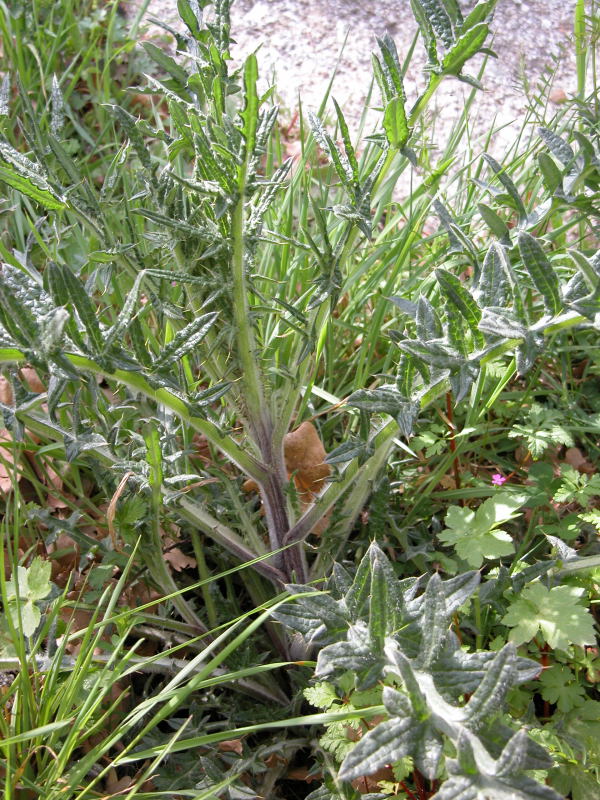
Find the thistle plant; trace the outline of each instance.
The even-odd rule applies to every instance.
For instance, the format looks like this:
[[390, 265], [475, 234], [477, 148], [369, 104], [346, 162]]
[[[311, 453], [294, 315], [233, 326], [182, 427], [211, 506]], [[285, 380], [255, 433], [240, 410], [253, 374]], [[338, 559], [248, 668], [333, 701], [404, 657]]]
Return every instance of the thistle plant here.
[[[192, 431], [259, 489], [270, 550], [280, 552], [255, 568], [278, 586], [289, 580], [307, 581], [308, 569], [303, 542], [340, 498], [360, 498], [342, 512], [349, 531], [367, 487], [385, 462], [391, 438], [372, 433], [374, 455], [360, 467], [354, 458], [338, 482], [312, 487], [317, 500], [300, 510], [284, 455], [284, 439], [296, 422], [316, 377], [332, 313], [349, 277], [354, 259], [379, 222], [370, 212], [374, 195], [397, 160], [416, 159], [409, 146], [413, 129], [440, 81], [447, 75], [463, 79], [462, 66], [485, 45], [493, 2], [479, 3], [465, 20], [454, 3], [434, 8], [415, 2], [430, 60], [428, 87], [408, 112], [399, 58], [389, 36], [380, 41], [374, 64], [384, 103], [383, 134], [373, 136], [359, 163], [341, 109], [335, 104], [342, 145], [338, 146], [316, 115], [311, 118], [314, 139], [306, 146], [305, 161], [318, 143], [331, 160], [339, 185], [330, 194], [345, 192], [346, 202], [308, 203], [302, 193], [315, 194], [301, 171], [290, 178], [290, 161], [279, 161], [274, 133], [278, 109], [259, 93], [257, 59], [251, 54], [241, 70], [229, 73], [229, 1], [215, 3], [213, 21], [204, 22], [204, 3], [179, 3], [187, 33], [177, 39], [188, 55], [179, 62], [145, 42], [146, 52], [166, 77], [147, 81], [169, 110], [169, 122], [152, 128], [116, 105], [108, 108], [127, 137], [98, 187], [80, 173], [61, 138], [62, 97], [55, 81], [52, 113], [42, 129], [30, 114], [27, 156], [6, 141], [0, 142], [2, 180], [22, 195], [45, 239], [44, 256], [36, 265], [7, 251], [1, 278], [3, 345], [0, 357], [5, 365], [27, 360], [43, 374], [50, 374], [45, 421], [27, 400], [3, 411], [16, 432], [41, 426], [69, 439], [71, 457], [80, 451], [110, 459], [113, 451], [141, 486], [152, 489], [155, 534], [160, 513], [159, 498], [174, 496], [168, 487], [190, 479], [185, 450], [175, 451], [168, 425], [188, 442]], [[122, 387], [145, 415], [180, 421], [165, 424], [162, 435], [145, 435], [124, 461], [117, 443], [124, 425], [103, 408], [104, 430], [91, 434], [64, 408], [65, 397], [90, 393], [103, 405], [94, 387], [101, 376]], [[179, 512], [236, 557], [247, 560], [262, 554], [262, 522], [251, 524], [244, 537], [217, 519], [203, 503], [178, 495]], [[61, 248], [66, 236], [82, 265], [78, 275]]]
[[[501, 710], [506, 697], [537, 676], [542, 665], [516, 654], [536, 640], [591, 663], [594, 621], [582, 604], [584, 577], [600, 556], [584, 556], [549, 536], [556, 557], [521, 568], [537, 532], [534, 515], [517, 547], [514, 521], [541, 501], [496, 473], [504, 488], [477, 508], [465, 507], [481, 490], [460, 498], [460, 450], [507, 385], [535, 372], [560, 336], [574, 330], [589, 342], [598, 333], [600, 269], [593, 224], [600, 184], [598, 142], [592, 113], [577, 113], [538, 130], [530, 149], [537, 158], [524, 179], [518, 176], [523, 154], [501, 163], [487, 154], [460, 171], [453, 204], [439, 188], [451, 184], [461, 124], [434, 166], [420, 136], [430, 100], [445, 78], [470, 84], [472, 103], [480, 80], [464, 73], [470, 58], [486, 48], [494, 1], [478, 2], [465, 18], [454, 0], [412, 0], [428, 59], [425, 90], [411, 99], [403, 88], [406, 70], [389, 35], [380, 39], [372, 67], [381, 98], [382, 127], [356, 146], [342, 110], [334, 100], [335, 132], [322, 112], [301, 117], [302, 156], [296, 165], [286, 159], [272, 90], [261, 89], [256, 55], [231, 70], [229, 2], [178, 0], [186, 34], [176, 33], [176, 58], [145, 41], [145, 56], [157, 66], [142, 90], [153, 100], [153, 115], [138, 120], [105, 89], [97, 117], [121, 133], [109, 147], [98, 132], [81, 128], [87, 160], [75, 159], [68, 133], [69, 97], [60, 74], [50, 84], [48, 108], [39, 114], [26, 91], [12, 100], [13, 75], [4, 80], [1, 97], [0, 177], [10, 201], [11, 221], [0, 237], [0, 363], [11, 387], [0, 408], [16, 449], [34, 436], [75, 470], [91, 466], [107, 507], [105, 540], [92, 542], [103, 568], [121, 570], [121, 585], [135, 558], [178, 615], [161, 623], [181, 636], [167, 654], [136, 658], [126, 642], [145, 609], [125, 612], [112, 653], [51, 661], [53, 685], [82, 694], [77, 670], [100, 668], [94, 702], [99, 713], [114, 661], [123, 655], [120, 671], [173, 671], [173, 680], [127, 715], [124, 724], [79, 762], [63, 713], [56, 729], [39, 726], [31, 704], [24, 740], [6, 723], [5, 747], [17, 772], [27, 757], [22, 745], [47, 733], [67, 738], [58, 772], [45, 752], [36, 762], [52, 785], [67, 776], [69, 790], [83, 797], [99, 761], [125, 740], [114, 765], [128, 765], [286, 726], [330, 725], [321, 741], [325, 781], [313, 798], [357, 798], [350, 784], [391, 763], [398, 774], [410, 767], [440, 800], [495, 797], [552, 798], [558, 795], [532, 777], [551, 767], [542, 749]], [[374, 543], [354, 573], [336, 564], [394, 451], [406, 452], [424, 410], [442, 398], [450, 439], [440, 439], [443, 464], [428, 477], [431, 488], [454, 466], [455, 504], [429, 536], [452, 549], [449, 581], [430, 576], [402, 580]], [[198, 692], [223, 679], [273, 705], [289, 703], [300, 714], [299, 669], [266, 687], [260, 672], [290, 664], [309, 669], [315, 654], [317, 685], [306, 694], [325, 712], [185, 737], [183, 728], [165, 744], [147, 736]], [[0, 584], [20, 650], [3, 664], [21, 662], [23, 677], [14, 689], [33, 699], [27, 671], [49, 666], [37, 656], [48, 642], [47, 569], [26, 556]], [[196, 556], [200, 579], [180, 589], [163, 557], [165, 532], [182, 528]], [[562, 468], [560, 482], [543, 502], [575, 500], [596, 525], [595, 480]], [[283, 663], [251, 668], [236, 652], [262, 621]], [[524, 405], [526, 422], [513, 430], [537, 457], [560, 439], [546, 407], [548, 434], [528, 435], [537, 418], [534, 404]], [[367, 532], [405, 545], [419, 502], [432, 491], [419, 482], [417, 501], [397, 526]], [[396, 182], [406, 169], [420, 182], [406, 202], [396, 201]], [[545, 703], [557, 696], [557, 676], [574, 674], [556, 663], [542, 684]], [[240, 777], [235, 769], [199, 790], [202, 797], [219, 794]], [[472, 604], [473, 653], [457, 638], [467, 605]], [[250, 616], [247, 602], [263, 615], [228, 644], [226, 635]], [[34, 393], [20, 368], [34, 368], [46, 391]], [[98, 629], [118, 624], [115, 593]], [[299, 597], [279, 608], [277, 625], [269, 618], [284, 589]], [[486, 651], [494, 624], [509, 645]], [[441, 227], [426, 235], [425, 221], [435, 213]], [[464, 431], [454, 428], [453, 411], [464, 413]], [[76, 536], [76, 512], [63, 529]], [[304, 748], [311, 739], [304, 735], [289, 748]], [[352, 725], [358, 741], [349, 744], [346, 725]], [[417, 555], [409, 568], [429, 569]]]
[[[471, 393], [476, 408], [487, 364], [516, 349], [515, 361], [505, 375], [528, 371], [548, 336], [570, 327], [594, 324], [598, 292], [598, 260], [576, 250], [555, 266], [535, 231], [560, 204], [587, 209], [586, 188], [598, 185], [594, 141], [577, 133], [578, 150], [546, 129], [540, 134], [555, 159], [541, 152], [540, 165], [549, 197], [528, 211], [514, 183], [492, 157], [485, 158], [499, 186], [484, 185], [517, 221], [511, 229], [494, 208], [481, 213], [499, 239], [483, 255], [438, 200], [434, 206], [448, 234], [448, 258], [435, 272], [437, 290], [412, 302], [398, 295], [402, 286], [388, 286], [408, 324], [390, 334], [400, 353], [389, 384], [355, 390], [346, 401], [373, 424], [358, 438], [336, 449], [336, 479], [328, 481], [326, 469], [302, 502], [284, 454], [285, 438], [301, 419], [318, 376], [338, 299], [357, 284], [357, 265], [372, 245], [398, 165], [416, 160], [410, 145], [414, 128], [440, 81], [448, 76], [478, 84], [462, 71], [467, 60], [484, 47], [494, 3], [480, 2], [464, 20], [455, 4], [413, 4], [429, 55], [427, 88], [409, 109], [403, 86], [403, 70], [391, 38], [383, 38], [373, 64], [383, 100], [383, 133], [371, 137], [359, 162], [341, 109], [335, 105], [341, 141], [339, 146], [316, 116], [311, 117], [313, 138], [305, 147], [304, 164], [318, 143], [330, 161], [336, 183], [318, 191], [300, 168], [290, 177], [290, 162], [280, 159], [276, 134], [277, 109], [259, 93], [257, 59], [252, 54], [239, 71], [229, 73], [229, 2], [216, 2], [213, 19], [204, 24], [204, 4], [179, 3], [187, 34], [178, 38], [188, 54], [180, 63], [147, 42], [144, 49], [167, 77], [147, 81], [169, 110], [168, 126], [160, 115], [154, 128], [115, 105], [109, 109], [127, 137], [98, 187], [79, 171], [61, 139], [61, 95], [53, 92], [54, 111], [42, 130], [30, 114], [29, 156], [0, 141], [1, 178], [22, 196], [23, 207], [35, 221], [29, 246], [42, 243], [35, 259], [6, 249], [0, 282], [1, 361], [7, 365], [27, 361], [49, 378], [46, 397], [15, 388], [15, 406], [2, 408], [8, 425], [18, 438], [26, 428], [65, 440], [67, 456], [93, 455], [126, 474], [150, 496], [145, 560], [156, 581], [172, 591], [175, 587], [158, 553], [161, 516], [165, 502], [175, 504], [179, 515], [239, 560], [251, 561], [271, 549], [272, 559], [257, 561], [255, 570], [279, 587], [290, 580], [304, 584], [310, 577], [304, 542], [334, 508], [336, 541], [341, 548], [399, 436], [409, 437], [421, 409], [446, 392], [457, 403]], [[210, 472], [231, 495], [231, 474], [252, 480], [259, 490], [265, 520], [250, 515], [237, 497], [243, 523], [226, 524], [211, 507], [211, 490], [190, 496], [180, 490], [198, 477], [191, 467], [192, 433], [209, 447]], [[118, 400], [111, 405], [97, 391], [100, 378], [114, 385]], [[180, 599], [178, 611], [202, 630], [207, 625]], [[94, 433], [81, 418], [82, 403], [94, 412]], [[471, 273], [470, 285], [456, 276], [456, 266]], [[318, 558], [312, 572], [320, 576], [329, 566]], [[405, 248], [408, 253], [417, 231], [408, 231]], [[149, 420], [144, 431], [136, 420]], [[420, 214], [430, 206], [426, 195]]]
[[[358, 704], [352, 737], [342, 725], [340, 744], [345, 757], [333, 777], [345, 782], [371, 775], [387, 765], [401, 769], [403, 760], [410, 758], [415, 769], [438, 789], [429, 796], [438, 800], [463, 800], [489, 797], [557, 800], [561, 795], [524, 774], [530, 770], [546, 770], [553, 764], [547, 753], [522, 730], [514, 730], [500, 717], [508, 690], [539, 675], [540, 664], [517, 655], [514, 645], [507, 644], [497, 652], [465, 652], [450, 624], [454, 614], [478, 591], [479, 573], [470, 571], [443, 582], [436, 573], [427, 580], [412, 578], [399, 581], [388, 559], [377, 545], [372, 544], [352, 577], [341, 565], [336, 565], [325, 594], [305, 598], [279, 609], [276, 616], [319, 648], [315, 676], [320, 682], [306, 693], [313, 703], [325, 697], [324, 707], [333, 712], [345, 700], [346, 709]], [[344, 798], [344, 789], [326, 781], [329, 791], [317, 790], [310, 798]], [[371, 707], [382, 701], [381, 716], [367, 724], [375, 709], [361, 709], [367, 696]]]

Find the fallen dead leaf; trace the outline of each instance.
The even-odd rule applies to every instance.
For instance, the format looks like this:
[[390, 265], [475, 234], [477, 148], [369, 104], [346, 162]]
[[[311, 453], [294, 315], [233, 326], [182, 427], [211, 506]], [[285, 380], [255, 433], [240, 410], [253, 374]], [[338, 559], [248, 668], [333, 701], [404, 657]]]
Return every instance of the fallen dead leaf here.
[[296, 430], [289, 433], [284, 437], [284, 454], [286, 466], [288, 473], [294, 476], [294, 481], [301, 494], [303, 502], [307, 505], [313, 501], [315, 495], [321, 491], [325, 481], [331, 472], [331, 467], [325, 461], [327, 455], [316, 428], [313, 423], [308, 421], [302, 423]]
[[175, 546], [175, 542], [168, 537], [164, 539], [164, 544], [167, 549], [163, 553], [164, 560], [176, 571], [181, 571], [188, 568], [194, 568], [197, 566], [197, 562], [194, 557], [186, 555], [179, 547]]
[[[312, 504], [316, 496], [323, 488], [326, 480], [331, 473], [331, 466], [325, 462], [327, 454], [316, 428], [312, 422], [305, 421], [297, 429], [287, 434], [284, 438], [284, 455], [288, 475], [293, 477], [303, 511]], [[327, 528], [331, 514], [327, 513], [312, 529], [313, 534], [322, 535]]]
[[351, 782], [352, 787], [361, 794], [365, 794], [373, 792], [378, 792], [380, 788], [378, 784], [382, 781], [393, 781], [394, 777], [392, 767], [382, 767], [371, 775], [366, 775], [356, 779]]
[[66, 533], [60, 533], [56, 539], [53, 545], [50, 553], [53, 579], [62, 573], [66, 573], [68, 577], [72, 571], [77, 570], [80, 557], [80, 549], [76, 542]]
[[25, 366], [20, 369], [20, 374], [27, 385], [29, 390], [34, 393], [42, 393], [46, 391], [46, 388], [35, 369], [30, 366]]
[[218, 743], [218, 750], [222, 752], [234, 752], [238, 754], [238, 755], [242, 755], [243, 751], [243, 743], [241, 739], [234, 739], [222, 741]]
[[12, 406], [13, 402], [13, 393], [11, 385], [7, 378], [3, 376], [0, 376], [0, 402], [8, 406]]
[[595, 471], [594, 467], [590, 461], [586, 459], [586, 458], [582, 452], [578, 447], [567, 448], [564, 457], [564, 461], [580, 472], [587, 474], [593, 474]]
[[[7, 429], [0, 429], [0, 491], [7, 493], [11, 491], [13, 486], [13, 476], [14, 470], [10, 468], [15, 466], [13, 450], [11, 444], [13, 441], [11, 434]], [[21, 476], [17, 470], [16, 478], [18, 482]]]
[[[312, 422], [307, 421], [302, 423], [299, 427], [285, 435], [283, 444], [285, 464], [289, 479], [293, 478], [300, 502], [302, 511], [312, 504], [316, 496], [323, 488], [326, 480], [331, 473], [331, 466], [325, 462], [327, 454], [316, 428]], [[313, 528], [312, 533], [320, 535], [326, 530], [329, 520], [329, 513]], [[244, 492], [258, 491], [258, 485], [253, 479], [247, 479], [241, 487]]]

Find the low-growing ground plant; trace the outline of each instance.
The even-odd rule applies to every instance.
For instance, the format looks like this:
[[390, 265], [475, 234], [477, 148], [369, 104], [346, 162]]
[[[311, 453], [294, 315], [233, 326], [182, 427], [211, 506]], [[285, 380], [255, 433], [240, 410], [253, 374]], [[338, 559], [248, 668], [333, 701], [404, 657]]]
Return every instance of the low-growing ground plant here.
[[[0, 279], [0, 358], [5, 374], [0, 400], [5, 426], [1, 486], [8, 496], [2, 600], [7, 622], [0, 642], [3, 669], [21, 672], [2, 699], [7, 784], [38, 795], [92, 798], [99, 790], [133, 796], [355, 798], [362, 794], [408, 798], [594, 797], [598, 787], [595, 627], [586, 601], [597, 599], [598, 451], [597, 331], [600, 266], [597, 243], [599, 171], [597, 95], [586, 96], [585, 36], [593, 41], [598, 24], [577, 4], [578, 99], [553, 119], [536, 118], [502, 163], [488, 154], [459, 151], [482, 77], [465, 74], [472, 57], [487, 50], [494, 1], [479, 2], [465, 17], [455, 2], [412, 2], [429, 61], [422, 95], [407, 98], [403, 82], [411, 59], [402, 62], [390, 37], [379, 39], [373, 74], [381, 99], [381, 129], [355, 144], [339, 104], [299, 118], [300, 157], [286, 158], [291, 131], [279, 128], [272, 90], [261, 86], [256, 55], [231, 70], [230, 3], [181, 0], [175, 57], [145, 41], [142, 57], [154, 65], [143, 86], [124, 91], [123, 75], [92, 67], [96, 43], [111, 41], [116, 3], [86, 53], [87, 75], [102, 75], [92, 107], [77, 110], [71, 97], [86, 67], [53, 78], [30, 71], [30, 86], [12, 98], [17, 76], [4, 79], [0, 175], [12, 213], [3, 231]], [[433, 164], [427, 138], [429, 102], [445, 78], [473, 86], [465, 112]], [[64, 655], [74, 629], [54, 630], [69, 606], [93, 613], [84, 626], [90, 652]], [[52, 13], [37, 8], [2, 11], [17, 61], [26, 59], [24, 20]], [[110, 693], [124, 671], [137, 681], [131, 690], [140, 704], [127, 712]], [[73, 721], [90, 744], [83, 758], [67, 726]], [[123, 592], [145, 582], [156, 591], [141, 602]], [[412, 195], [398, 200], [398, 178], [411, 170]], [[65, 2], [59, 34], [68, 42], [73, 8]], [[113, 733], [100, 744], [92, 737], [112, 714]], [[47, 91], [50, 107], [39, 114], [29, 95]], [[141, 635], [155, 641], [151, 654], [136, 655]], [[42, 743], [47, 735], [62, 755], [55, 764]], [[258, 611], [255, 621], [228, 644], [227, 636]], [[114, 614], [118, 598], [133, 607]]]

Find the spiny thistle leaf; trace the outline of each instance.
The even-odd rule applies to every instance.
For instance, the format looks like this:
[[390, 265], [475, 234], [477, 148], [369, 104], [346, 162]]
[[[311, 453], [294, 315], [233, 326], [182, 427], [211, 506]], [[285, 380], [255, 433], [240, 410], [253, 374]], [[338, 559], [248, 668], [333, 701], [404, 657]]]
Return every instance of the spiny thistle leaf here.
[[551, 314], [558, 314], [561, 309], [561, 305], [558, 276], [547, 258], [539, 242], [532, 236], [524, 231], [520, 231], [518, 239], [518, 244], [523, 262], [532, 279], [535, 286], [542, 296], [547, 311]]

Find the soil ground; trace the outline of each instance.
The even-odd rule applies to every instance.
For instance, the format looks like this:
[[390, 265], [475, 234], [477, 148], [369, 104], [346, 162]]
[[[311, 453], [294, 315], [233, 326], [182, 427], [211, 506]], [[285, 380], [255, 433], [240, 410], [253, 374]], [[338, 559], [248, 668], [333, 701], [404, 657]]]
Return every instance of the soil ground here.
[[[375, 38], [387, 30], [395, 40], [401, 59], [409, 50], [417, 28], [407, 0], [236, 0], [232, 5], [232, 33], [236, 43], [233, 53], [235, 60], [258, 48], [262, 75], [276, 84], [284, 118], [291, 117], [300, 97], [304, 110], [317, 110], [330, 79], [335, 74], [332, 93], [343, 109], [351, 128], [356, 130], [372, 76], [370, 57], [376, 46]], [[472, 120], [472, 135], [476, 138], [487, 132], [494, 118], [496, 131], [487, 148], [499, 158], [514, 138], [514, 125], [518, 126], [529, 98], [538, 95], [541, 82], [552, 78], [551, 107], [575, 90], [575, 69], [573, 53], [569, 43], [573, 26], [574, 0], [499, 0], [495, 16], [493, 48], [500, 58], [489, 60], [483, 80], [485, 89], [477, 98], [477, 114]], [[433, 114], [435, 123], [427, 128], [433, 148], [442, 146], [460, 112], [471, 87], [456, 80], [447, 80], [438, 92]], [[405, 83], [409, 101], [416, 99], [418, 88], [423, 85], [424, 47], [419, 39]], [[154, 16], [177, 28], [183, 26], [178, 17], [176, 0], [151, 0], [146, 20]], [[124, 4], [129, 13], [134, 12], [140, 0], [128, 0]], [[472, 62], [469, 72], [474, 75], [480, 64]], [[156, 35], [159, 30], [148, 26], [148, 35]], [[372, 105], [380, 102], [376, 91]], [[460, 2], [467, 9], [473, 2]]]

